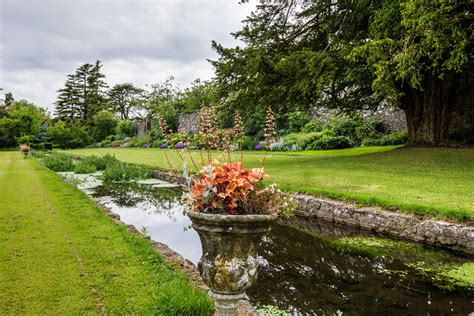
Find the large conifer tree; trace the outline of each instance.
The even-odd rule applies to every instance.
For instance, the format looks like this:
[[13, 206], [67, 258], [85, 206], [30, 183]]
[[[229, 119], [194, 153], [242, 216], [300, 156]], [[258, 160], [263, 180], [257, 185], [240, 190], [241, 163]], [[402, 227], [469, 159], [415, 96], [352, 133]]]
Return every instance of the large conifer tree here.
[[91, 124], [93, 116], [97, 113], [107, 108], [107, 101], [105, 89], [108, 87], [104, 80], [105, 75], [101, 73], [101, 64], [99, 60], [94, 64], [84, 64], [77, 68], [75, 74], [68, 75], [64, 88], [58, 90], [59, 95], [55, 105], [58, 118], [65, 121], [70, 121], [80, 120], [84, 123]]
[[351, 111], [376, 107], [382, 102], [401, 108], [406, 114], [409, 137], [413, 144], [444, 145], [449, 143], [449, 133], [454, 117], [463, 116], [465, 122], [470, 122], [471, 137], [474, 142], [474, 103], [471, 92], [474, 87], [473, 36], [474, 6], [471, 1], [459, 0], [317, 0], [307, 1], [287, 0], [261, 6], [245, 20], [243, 28], [233, 35], [245, 43], [245, 47], [226, 48], [214, 42], [213, 47], [221, 57], [213, 62], [222, 94], [232, 108], [240, 108], [251, 112], [260, 111], [270, 104], [281, 113], [289, 109], [310, 107], [319, 105]]

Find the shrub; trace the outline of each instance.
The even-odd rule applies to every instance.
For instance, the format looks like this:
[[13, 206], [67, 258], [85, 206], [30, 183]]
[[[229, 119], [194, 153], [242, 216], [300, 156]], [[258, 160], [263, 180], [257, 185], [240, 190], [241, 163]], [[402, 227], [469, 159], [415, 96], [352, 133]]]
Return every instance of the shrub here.
[[320, 120], [313, 119], [308, 122], [301, 128], [301, 132], [307, 133], [314, 132], [318, 132], [323, 130], [323, 127], [324, 123]]
[[151, 147], [157, 148], [161, 147], [159, 146], [165, 142], [163, 139], [158, 139], [154, 141], [153, 141], [151, 145]]
[[74, 169], [74, 173], [79, 174], [86, 174], [93, 173], [97, 171], [97, 169], [95, 165], [83, 160], [76, 165]]
[[366, 139], [371, 138], [376, 138], [380, 137], [383, 133], [384, 130], [381, 122], [373, 118], [369, 118], [367, 119], [362, 121], [361, 124], [356, 127], [355, 132], [356, 139], [361, 142]]
[[103, 173], [102, 178], [105, 182], [117, 182], [134, 180], [147, 178], [151, 176], [150, 170], [142, 167], [134, 166], [119, 162], [117, 162], [107, 166]]
[[256, 139], [254, 137], [248, 136], [244, 136], [242, 142], [242, 149], [247, 150], [255, 150], [255, 146], [257, 143]]
[[18, 144], [30, 144], [33, 138], [33, 136], [31, 135], [22, 135], [24, 136], [17, 137], [16, 140]]
[[394, 133], [382, 136], [383, 137], [377, 138], [371, 138], [364, 140], [363, 146], [378, 146], [399, 145], [406, 144], [408, 140], [408, 136], [406, 132], [394, 132]]
[[101, 111], [94, 116], [94, 134], [97, 141], [101, 141], [110, 135], [114, 134], [118, 123], [118, 119], [112, 112], [108, 111]]
[[285, 150], [305, 150], [309, 144], [319, 139], [324, 135], [331, 134], [331, 131], [325, 130], [320, 132], [304, 133], [292, 133], [287, 135], [284, 139], [284, 146]]
[[80, 125], [80, 123], [75, 123], [67, 127], [63, 121], [58, 121], [53, 125], [47, 128], [47, 133], [51, 139], [53, 143], [58, 145], [61, 148], [76, 148], [83, 147], [91, 143], [92, 140], [85, 126]]
[[43, 162], [47, 168], [48, 168], [54, 171], [59, 172], [73, 171], [75, 167], [75, 165], [73, 160], [70, 156], [54, 153], [52, 153], [52, 154], [44, 156]]
[[34, 157], [41, 160], [45, 158], [46, 154], [44, 152], [40, 151], [33, 151], [32, 150], [31, 155]]
[[339, 149], [348, 148], [352, 146], [352, 143], [350, 138], [345, 136], [335, 136], [329, 135], [325, 134], [327, 135], [322, 135], [322, 136], [311, 143], [305, 148], [308, 150], [320, 150]]
[[344, 116], [334, 116], [329, 119], [325, 124], [325, 129], [331, 130], [333, 135], [338, 136], [345, 136], [350, 138], [352, 142], [360, 141], [356, 134], [356, 128], [362, 125], [363, 121], [362, 117], [358, 116], [354, 117]]
[[135, 123], [129, 120], [123, 120], [119, 122], [116, 128], [116, 133], [120, 135], [123, 135], [123, 137], [132, 137], [135, 133]]
[[288, 120], [288, 127], [290, 132], [299, 132], [302, 128], [304, 126], [311, 120], [310, 116], [305, 112], [301, 111], [296, 111], [288, 114], [287, 118]]
[[45, 142], [44, 145], [44, 150], [50, 150], [50, 152], [53, 148], [53, 144], [49, 142]]
[[35, 144], [31, 144], [31, 148], [42, 151], [44, 150], [44, 143], [39, 143]]

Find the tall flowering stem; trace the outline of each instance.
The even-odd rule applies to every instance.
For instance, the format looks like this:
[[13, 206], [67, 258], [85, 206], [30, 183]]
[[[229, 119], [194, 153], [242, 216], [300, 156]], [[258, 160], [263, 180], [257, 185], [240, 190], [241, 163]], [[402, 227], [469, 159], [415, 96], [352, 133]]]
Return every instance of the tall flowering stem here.
[[239, 111], [236, 111], [234, 117], [234, 126], [233, 139], [237, 139], [237, 143], [240, 151], [240, 161], [242, 164], [243, 160], [243, 144], [244, 130], [241, 115]]
[[268, 106], [266, 113], [265, 127], [264, 131], [264, 135], [265, 145], [266, 149], [269, 149], [270, 144], [274, 142], [276, 139], [276, 135], [275, 124], [274, 115], [271, 106]]
[[170, 130], [166, 121], [161, 113], [158, 113], [157, 116], [158, 123], [161, 130], [166, 139], [169, 139], [171, 135], [171, 130]]
[[211, 148], [215, 147], [218, 151], [220, 148], [220, 140], [217, 134], [217, 118], [215, 108], [214, 106], [206, 107], [203, 105], [201, 108], [201, 117], [200, 132], [202, 139], [201, 145], [207, 150], [208, 160], [208, 164], [212, 162]]

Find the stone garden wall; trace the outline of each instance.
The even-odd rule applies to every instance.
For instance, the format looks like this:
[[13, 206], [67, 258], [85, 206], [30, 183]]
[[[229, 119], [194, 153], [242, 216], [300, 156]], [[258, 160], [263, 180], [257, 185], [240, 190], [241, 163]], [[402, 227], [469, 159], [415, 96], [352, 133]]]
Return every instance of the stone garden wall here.
[[424, 219], [413, 214], [389, 211], [380, 208], [372, 207], [357, 208], [355, 205], [343, 203], [335, 200], [325, 199], [304, 195], [292, 195], [298, 204], [297, 216], [307, 218], [317, 218], [338, 224], [345, 225], [414, 241], [474, 254], [474, 226], [463, 225], [440, 220]]
[[[391, 107], [386, 106], [382, 106], [375, 110], [367, 110], [360, 112], [364, 118], [373, 118], [381, 122], [386, 132], [403, 131], [407, 129], [405, 113], [401, 110], [395, 109]], [[310, 109], [310, 113], [312, 117], [321, 119], [326, 121], [329, 117], [338, 113], [337, 110], [320, 107], [314, 107]]]
[[[403, 111], [383, 106], [375, 110], [369, 110], [361, 112], [365, 118], [374, 118], [381, 122], [385, 130], [390, 132], [399, 131], [403, 131], [407, 129], [406, 118]], [[186, 130], [188, 133], [195, 134], [199, 131], [199, 111], [195, 111], [193, 112], [183, 113], [178, 116], [178, 128]], [[330, 116], [337, 114], [338, 111], [320, 107], [310, 109], [311, 116], [325, 120], [329, 119]]]
[[178, 129], [182, 129], [186, 131], [187, 133], [192, 134], [197, 134], [199, 131], [199, 122], [200, 118], [199, 115], [199, 111], [194, 111], [192, 112], [183, 113], [179, 115], [178, 116]]

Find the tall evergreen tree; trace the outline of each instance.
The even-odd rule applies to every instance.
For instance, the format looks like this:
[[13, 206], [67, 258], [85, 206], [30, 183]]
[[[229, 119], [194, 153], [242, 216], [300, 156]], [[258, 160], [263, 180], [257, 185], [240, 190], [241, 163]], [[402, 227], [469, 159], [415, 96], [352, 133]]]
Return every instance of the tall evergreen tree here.
[[58, 90], [59, 95], [55, 104], [55, 112], [57, 117], [61, 120], [65, 122], [72, 122], [79, 118], [79, 113], [78, 109], [79, 105], [79, 95], [78, 88], [76, 80], [76, 76], [71, 74], [72, 75], [68, 75], [64, 88]]
[[105, 75], [101, 73], [101, 64], [99, 60], [94, 64], [84, 64], [77, 68], [75, 74], [68, 75], [64, 88], [60, 89], [56, 104], [56, 115], [62, 120], [72, 122], [70, 121], [80, 120], [84, 123], [91, 124], [93, 116], [97, 113], [107, 108], [107, 101], [105, 89], [108, 87], [104, 80]]

